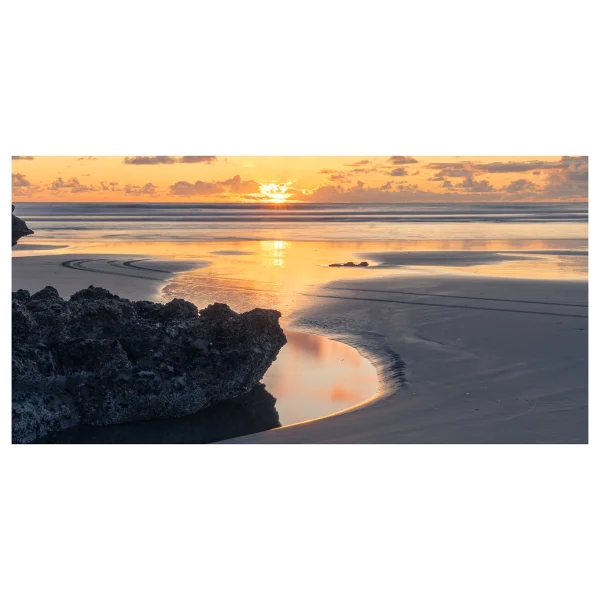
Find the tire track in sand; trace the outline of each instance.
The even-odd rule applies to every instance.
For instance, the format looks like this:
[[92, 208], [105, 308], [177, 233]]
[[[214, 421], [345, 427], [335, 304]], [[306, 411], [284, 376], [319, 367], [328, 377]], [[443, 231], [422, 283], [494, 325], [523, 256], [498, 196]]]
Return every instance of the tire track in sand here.
[[[164, 281], [163, 278], [145, 276], [137, 273], [120, 273], [113, 271], [83, 266], [84, 263], [92, 262], [98, 259], [78, 259], [74, 260], [68, 260], [60, 263], [61, 267], [77, 270], [111, 275], [150, 280], [157, 281]], [[128, 266], [123, 268], [139, 269], [144, 270], [152, 270], [150, 269], [145, 269], [141, 267]], [[160, 271], [169, 274], [171, 273], [167, 271]], [[111, 263], [107, 261], [109, 265]]]

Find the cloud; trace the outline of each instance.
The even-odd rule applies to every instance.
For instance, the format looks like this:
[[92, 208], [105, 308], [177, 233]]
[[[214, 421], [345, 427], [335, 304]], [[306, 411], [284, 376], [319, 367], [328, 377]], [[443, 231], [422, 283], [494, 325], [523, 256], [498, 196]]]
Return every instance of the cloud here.
[[498, 162], [483, 164], [476, 164], [475, 169], [481, 172], [496, 173], [526, 172], [536, 170], [559, 169], [565, 168], [561, 158], [561, 161], [553, 162], [534, 161], [518, 162], [514, 162], [510, 161], [506, 163]]
[[27, 180], [25, 175], [18, 173], [14, 174], [12, 174], [12, 186], [15, 187], [27, 187], [31, 186], [31, 183]]
[[319, 202], [338, 201], [343, 196], [345, 191], [342, 186], [326, 185], [322, 185], [317, 188], [312, 192], [308, 196], [307, 200], [315, 201]]
[[425, 165], [425, 168], [438, 170], [448, 168], [457, 168], [469, 163], [462, 162], [454, 163], [439, 162], [437, 163], [432, 163]]
[[12, 160], [34, 160], [34, 157], [32, 156], [12, 156]]
[[565, 175], [568, 181], [575, 181], [584, 182], [587, 184], [589, 173], [589, 166], [588, 157], [576, 157], [572, 158], [568, 157], [563, 157], [561, 160], [563, 164], [567, 164]]
[[210, 164], [216, 161], [216, 156], [183, 156], [179, 157], [167, 156], [135, 156], [133, 157], [124, 157], [123, 162], [124, 164], [137, 165], [155, 165], [164, 164], [187, 163], [201, 163]]
[[146, 183], [140, 190], [140, 194], [156, 195], [157, 193], [158, 188], [151, 183]]
[[405, 181], [397, 183], [393, 181], [389, 181], [382, 185], [373, 187], [369, 186], [362, 181], [358, 181], [355, 185], [348, 188], [345, 188], [340, 185], [324, 185], [319, 187], [309, 194], [305, 194], [305, 199], [320, 202], [351, 202], [355, 201], [362, 202], [386, 202], [393, 201], [399, 192], [412, 197], [418, 190], [418, 184], [410, 184]]
[[365, 159], [352, 163], [346, 164], [343, 166], [351, 166], [353, 167], [366, 165], [372, 163], [372, 161]]
[[496, 190], [487, 180], [482, 180], [476, 181], [470, 176], [466, 176], [462, 183], [458, 183], [454, 186], [457, 188], [461, 188], [467, 190], [471, 192], [491, 192]]
[[[378, 187], [371, 187], [360, 181], [354, 186], [325, 184], [312, 191], [304, 194], [302, 199], [306, 201], [327, 202], [451, 202], [457, 203], [466, 201], [475, 202], [532, 200], [588, 200], [589, 171], [588, 158], [579, 156], [569, 157], [564, 156], [558, 160], [540, 161], [512, 161], [483, 164], [469, 161], [431, 163], [424, 167], [438, 171], [429, 181], [439, 181], [441, 188], [436, 191], [426, 191], [404, 181], [397, 183], [389, 181]], [[523, 178], [512, 181], [493, 184], [487, 179], [477, 177], [487, 173], [510, 173], [512, 169], [521, 172], [525, 169], [545, 175], [543, 182]], [[446, 177], [461, 179], [455, 184]]]
[[408, 156], [393, 156], [388, 159], [388, 162], [390, 162], [395, 165], [412, 164], [418, 163], [418, 161], [412, 157]]
[[96, 157], [92, 156], [84, 156], [86, 157], [81, 157], [76, 160], [80, 161], [93, 161], [98, 160]]
[[[415, 192], [419, 189], [417, 184], [410, 184], [405, 181], [401, 181], [403, 182], [399, 182], [396, 186], [396, 191], [399, 192]], [[381, 190], [381, 188], [378, 189]]]
[[105, 181], [101, 181], [100, 184], [102, 190], [105, 191], [123, 191], [115, 187], [118, 185], [118, 182], [112, 181], [109, 182]]
[[31, 184], [26, 175], [19, 173], [12, 173], [12, 196], [21, 196], [32, 197], [33, 194], [39, 190], [39, 186]]
[[397, 169], [393, 169], [390, 173], [391, 176], [407, 176], [408, 174], [407, 170], [404, 168], [395, 168]]
[[216, 182], [216, 185], [229, 187], [229, 191], [232, 193], [243, 194], [247, 194], [256, 193], [260, 191], [260, 186], [255, 180], [242, 181], [240, 175], [236, 175], [231, 179], [224, 181], [220, 182]]
[[124, 193], [132, 195], [149, 195], [153, 196], [157, 195], [158, 188], [151, 183], [147, 183], [143, 186], [141, 186], [128, 184], [124, 186]]
[[170, 185], [171, 194], [176, 195], [188, 196], [199, 195], [208, 195], [217, 194], [225, 192], [225, 188], [216, 183], [197, 181], [193, 184], [185, 181], [180, 181], [171, 186]]
[[587, 169], [587, 157], [573, 157], [563, 156], [559, 161], [517, 161], [482, 163], [463, 161], [454, 163], [448, 162], [444, 162], [432, 163], [425, 165], [426, 168], [441, 171], [436, 175], [442, 175], [448, 177], [464, 177], [473, 172], [488, 173], [508, 173], [533, 172], [538, 175], [542, 170], [568, 170], [574, 167], [579, 168], [585, 164]]
[[183, 163], [203, 163], [210, 164], [216, 161], [216, 156], [181, 156], [176, 162]]
[[[332, 181], [345, 182], [349, 182], [348, 177], [352, 175], [370, 173], [377, 172], [377, 168], [359, 167], [344, 171], [342, 170], [323, 169], [317, 173], [320, 174], [326, 174], [330, 175], [329, 180]], [[353, 164], [366, 164], [371, 161], [360, 161]], [[347, 166], [354, 166], [349, 164]]]
[[355, 187], [345, 188], [340, 185], [323, 185], [312, 192], [294, 197], [294, 200], [299, 200], [307, 202], [360, 202], [364, 203], [385, 202], [458, 202], [462, 200], [472, 202], [486, 202], [498, 200], [502, 200], [504, 194], [499, 192], [477, 193], [458, 193], [452, 189], [442, 192], [430, 192], [418, 189], [416, 185], [411, 185], [404, 181], [398, 184], [393, 188], [394, 182], [387, 183], [378, 188], [370, 188], [360, 181]]
[[508, 193], [535, 191], [539, 188], [535, 183], [529, 180], [525, 179], [519, 179], [511, 182], [505, 189]]
[[71, 186], [71, 193], [80, 193], [85, 192], [96, 191], [97, 189], [96, 187], [92, 186], [88, 186], [82, 185], [77, 182], [77, 183]]
[[473, 170], [466, 162], [463, 167], [458, 166], [452, 167], [447, 166], [435, 174], [435, 178], [440, 178], [453, 177], [457, 178], [464, 177], [469, 177], [473, 175]]
[[82, 185], [76, 177], [69, 178], [66, 182], [63, 178], [59, 177], [49, 185], [49, 189], [58, 192], [64, 189], [70, 189], [72, 193], [79, 193], [93, 191], [98, 190], [94, 186], [90, 186]]
[[57, 179], [50, 184], [49, 188], [53, 190], [58, 190], [62, 188], [66, 188], [71, 187], [69, 183], [64, 181], [61, 177], [58, 177]]
[[545, 184], [542, 190], [542, 194], [550, 198], [578, 198], [587, 199], [589, 191], [588, 182], [589, 176], [588, 157], [577, 157], [573, 158], [563, 157], [562, 161], [567, 164], [566, 168], [560, 171], [551, 171], [546, 175]]
[[149, 165], [168, 164], [172, 164], [176, 162], [175, 157], [165, 156], [136, 156], [134, 157], [124, 157], [123, 162], [124, 164], [137, 165]]

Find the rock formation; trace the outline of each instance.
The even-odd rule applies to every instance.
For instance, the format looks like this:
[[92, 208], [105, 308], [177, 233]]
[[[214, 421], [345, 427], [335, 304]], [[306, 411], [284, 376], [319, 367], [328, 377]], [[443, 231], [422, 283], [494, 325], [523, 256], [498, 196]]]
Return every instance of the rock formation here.
[[91, 286], [74, 294], [68, 301], [60, 298], [56, 289], [48, 287], [32, 295], [23, 289], [13, 293], [12, 305], [13, 415], [13, 442], [24, 443], [76, 425], [102, 425], [158, 418], [185, 416], [247, 393], [260, 381], [287, 340], [279, 324], [280, 312], [258, 308], [239, 315], [224, 304], [213, 304], [199, 311], [193, 303], [178, 299], [162, 304], [145, 301], [129, 301], [98, 287]]
[[329, 267], [368, 267], [369, 263], [365, 261], [361, 261], [363, 262], [357, 263], [351, 262], [330, 264]]
[[183, 417], [137, 421], [100, 426], [84, 425], [69, 428], [38, 439], [33, 443], [50, 444], [200, 444], [220, 441], [273, 429], [281, 426], [276, 408], [276, 400], [265, 388], [264, 384], [259, 383], [249, 392], [226, 402], [220, 402], [200, 411]]
[[[15, 246], [20, 238], [34, 233], [34, 231], [30, 230], [27, 226], [24, 220], [21, 219], [12, 214], [12, 246]], [[14, 213], [15, 206], [12, 204], [12, 212]]]

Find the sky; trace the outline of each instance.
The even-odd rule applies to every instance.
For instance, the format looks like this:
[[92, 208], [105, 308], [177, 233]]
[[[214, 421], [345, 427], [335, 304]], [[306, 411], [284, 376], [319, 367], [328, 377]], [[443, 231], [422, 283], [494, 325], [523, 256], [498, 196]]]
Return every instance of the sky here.
[[285, 156], [225, 157], [203, 156], [12, 156], [12, 202], [42, 201], [55, 202], [284, 202], [371, 202], [550, 201], [588, 201], [588, 157], [455, 157], [391, 156], [379, 157]]

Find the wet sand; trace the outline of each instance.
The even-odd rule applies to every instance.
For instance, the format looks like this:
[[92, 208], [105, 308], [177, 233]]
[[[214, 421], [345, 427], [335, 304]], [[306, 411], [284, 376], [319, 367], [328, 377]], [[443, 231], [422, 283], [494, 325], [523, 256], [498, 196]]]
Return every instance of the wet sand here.
[[[319, 334], [354, 346], [377, 367], [379, 379], [378, 397], [350, 411], [314, 421], [231, 440], [225, 443], [586, 443], [588, 438], [587, 341], [587, 280], [578, 281], [479, 276], [468, 271], [450, 274], [446, 267], [471, 265], [476, 256], [467, 252], [451, 252], [427, 262], [447, 269], [422, 270], [422, 257], [402, 272], [374, 278], [375, 270], [344, 280], [345, 272], [335, 270], [336, 281], [304, 289], [304, 303], [287, 319], [287, 328]], [[208, 261], [150, 260], [142, 256], [64, 254], [13, 258], [13, 290], [24, 288], [32, 292], [52, 284], [65, 297], [93, 283], [130, 299], [159, 299], [161, 290], [178, 272], [207, 267]], [[385, 256], [387, 263], [407, 264], [406, 257]], [[531, 261], [519, 261], [522, 267]]]
[[225, 443], [586, 443], [588, 439], [588, 417], [587, 282], [513, 279], [470, 276], [409, 276], [370, 280], [367, 285], [355, 280], [331, 284], [314, 292], [320, 303], [296, 315], [295, 325], [351, 344], [373, 360], [380, 375], [379, 397], [373, 402], [329, 418], [233, 440]]
[[116, 294], [132, 300], [157, 300], [163, 287], [180, 272], [202, 268], [210, 263], [204, 261], [158, 260], [144, 256], [120, 255], [68, 254], [12, 257], [12, 290], [25, 289], [33, 293], [47, 286], [53, 286], [58, 290], [62, 297], [67, 298], [75, 292], [92, 285], [102, 287]]

